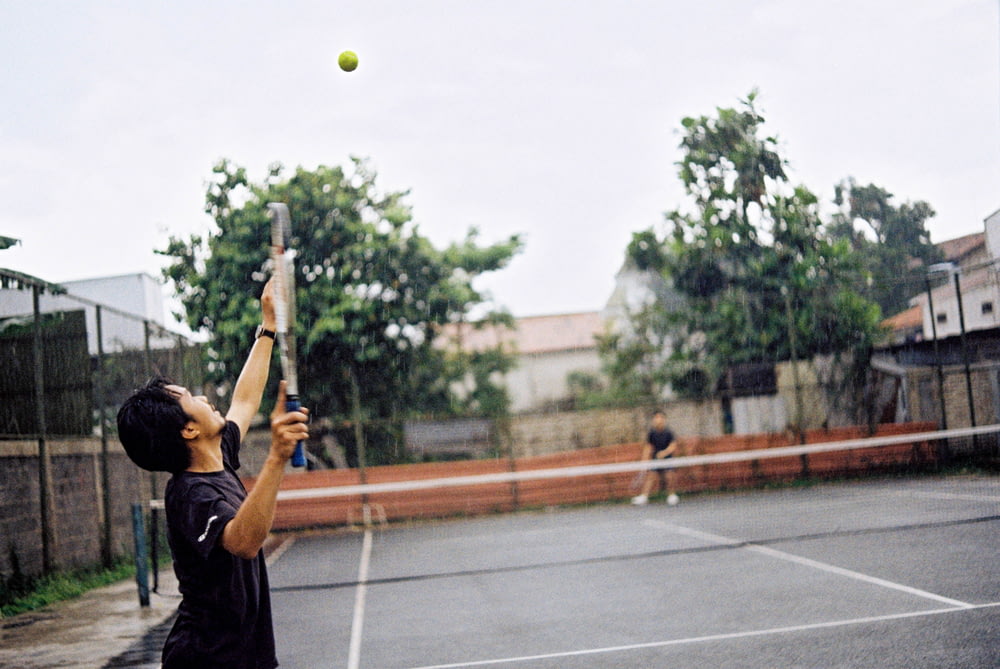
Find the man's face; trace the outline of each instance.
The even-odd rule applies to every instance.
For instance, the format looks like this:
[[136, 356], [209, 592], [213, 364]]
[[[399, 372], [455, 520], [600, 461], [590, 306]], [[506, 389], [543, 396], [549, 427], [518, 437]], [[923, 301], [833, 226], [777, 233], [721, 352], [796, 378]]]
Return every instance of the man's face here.
[[169, 385], [164, 388], [172, 395], [177, 398], [183, 410], [200, 429], [205, 436], [213, 436], [221, 432], [225, 424], [225, 419], [219, 411], [203, 396], [192, 396], [189, 390], [181, 386]]
[[658, 413], [653, 416], [652, 424], [655, 429], [660, 430], [664, 428], [666, 424], [666, 420], [664, 415]]

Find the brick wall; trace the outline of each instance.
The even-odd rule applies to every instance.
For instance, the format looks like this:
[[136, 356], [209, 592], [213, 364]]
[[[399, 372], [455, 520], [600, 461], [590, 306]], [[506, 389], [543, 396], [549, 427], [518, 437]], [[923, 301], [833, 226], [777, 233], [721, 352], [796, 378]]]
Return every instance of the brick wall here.
[[[99, 440], [74, 439], [65, 441], [51, 440], [47, 442], [50, 452], [54, 515], [52, 519], [54, 541], [51, 547], [53, 564], [57, 568], [70, 568], [101, 563], [103, 528], [101, 521], [103, 504], [100, 444]], [[15, 551], [23, 573], [34, 575], [41, 573], [43, 564], [41, 531], [37, 442], [1, 442], [0, 447], [0, 574], [11, 575], [11, 550]], [[109, 463], [112, 533], [111, 547], [114, 555], [132, 554], [133, 546], [131, 504], [150, 500], [151, 476], [133, 465], [116, 442], [110, 445]], [[159, 495], [167, 477], [161, 473], [158, 478]]]
[[[977, 426], [1000, 423], [1000, 365], [993, 363], [982, 363], [970, 366], [970, 375]], [[936, 422], [940, 420], [940, 399], [936, 369], [932, 367], [924, 367], [910, 373], [907, 380], [909, 410], [911, 419]], [[971, 426], [968, 396], [964, 366], [958, 365], [944, 366], [944, 393], [947, 427], [951, 429]]]

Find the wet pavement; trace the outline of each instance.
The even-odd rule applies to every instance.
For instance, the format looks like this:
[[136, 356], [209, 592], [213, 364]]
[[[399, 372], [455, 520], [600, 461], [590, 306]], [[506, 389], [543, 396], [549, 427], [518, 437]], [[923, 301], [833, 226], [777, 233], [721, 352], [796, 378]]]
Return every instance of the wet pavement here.
[[150, 607], [141, 607], [134, 579], [90, 591], [76, 599], [58, 603], [41, 609], [0, 620], [0, 669], [37, 669], [53, 667], [81, 668], [124, 667], [158, 669], [163, 640], [170, 626], [180, 598], [172, 570], [168, 567], [160, 571], [158, 593], [150, 593]]
[[[89, 669], [159, 669], [161, 651], [180, 601], [176, 578], [171, 566], [159, 569], [157, 592], [150, 592], [150, 606], [141, 608], [135, 579], [92, 590], [76, 599], [61, 602], [41, 609], [0, 620], [0, 669], [46, 669], [51, 667]], [[278, 558], [284, 537], [270, 535], [262, 548], [269, 564]]]

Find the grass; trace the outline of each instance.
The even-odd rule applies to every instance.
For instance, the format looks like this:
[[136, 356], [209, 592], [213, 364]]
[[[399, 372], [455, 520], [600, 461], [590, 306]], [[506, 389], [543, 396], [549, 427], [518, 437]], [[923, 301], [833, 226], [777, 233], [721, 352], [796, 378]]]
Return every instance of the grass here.
[[22, 576], [16, 580], [12, 578], [6, 582], [0, 583], [0, 619], [41, 608], [60, 601], [76, 598], [92, 589], [115, 583], [135, 576], [135, 564], [130, 558], [121, 558], [109, 568], [98, 567], [82, 568], [35, 577]]

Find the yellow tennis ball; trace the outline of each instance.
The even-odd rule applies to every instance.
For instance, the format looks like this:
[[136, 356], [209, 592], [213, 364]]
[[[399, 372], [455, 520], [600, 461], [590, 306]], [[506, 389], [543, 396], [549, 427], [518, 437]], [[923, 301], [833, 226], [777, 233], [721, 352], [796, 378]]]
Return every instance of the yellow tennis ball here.
[[341, 53], [338, 58], [338, 62], [339, 66], [343, 71], [348, 72], [354, 71], [358, 65], [358, 56], [352, 51], [347, 50]]

